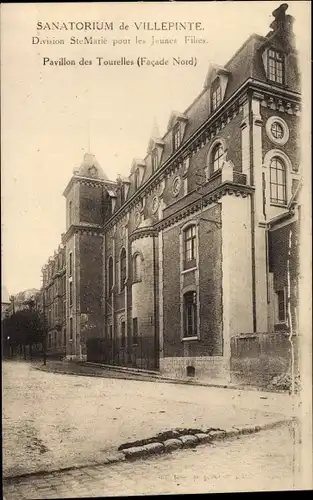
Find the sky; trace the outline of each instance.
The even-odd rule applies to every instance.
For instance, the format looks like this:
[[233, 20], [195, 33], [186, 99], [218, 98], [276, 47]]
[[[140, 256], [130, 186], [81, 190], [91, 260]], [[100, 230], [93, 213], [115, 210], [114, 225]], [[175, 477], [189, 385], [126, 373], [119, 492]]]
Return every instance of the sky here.
[[[114, 181], [118, 174], [128, 176], [133, 158], [144, 158], [155, 119], [163, 136], [172, 110], [183, 112], [202, 90], [210, 62], [224, 65], [252, 33], [266, 35], [273, 19], [271, 13], [281, 2], [266, 2], [219, 2], [119, 3], [1, 4], [1, 112], [2, 132], [1, 136], [2, 226], [2, 283], [11, 294], [30, 288], [39, 288], [41, 283], [41, 268], [61, 242], [61, 233], [65, 231], [65, 200], [62, 194], [75, 168], [81, 164], [84, 153], [91, 150], [109, 178]], [[88, 36], [107, 38], [107, 43], [93, 45], [69, 44], [70, 35], [81, 38], [86, 34], [80, 31], [36, 31], [37, 21], [45, 22], [96, 21], [114, 22], [114, 31], [88, 32]], [[309, 65], [310, 15], [309, 2], [289, 2], [288, 13], [296, 18], [294, 29], [303, 66]], [[193, 57], [197, 59], [197, 66], [158, 66], [154, 67], [120, 66], [99, 66], [96, 57], [108, 59], [135, 59], [140, 56], [155, 60], [169, 59], [173, 56], [188, 60]], [[201, 31], [182, 32], [174, 31], [137, 31], [133, 24], [145, 21], [201, 22]], [[55, 60], [64, 57], [78, 62], [83, 56], [94, 63], [88, 66], [43, 66], [43, 57]], [[32, 44], [32, 38], [37, 36], [42, 40], [65, 39], [65, 44]], [[152, 34], [157, 38], [177, 39], [177, 43], [151, 45]], [[206, 43], [184, 43], [185, 34], [205, 39]], [[127, 32], [117, 28], [122, 20], [130, 26]], [[136, 37], [146, 41], [145, 45], [135, 43]]]

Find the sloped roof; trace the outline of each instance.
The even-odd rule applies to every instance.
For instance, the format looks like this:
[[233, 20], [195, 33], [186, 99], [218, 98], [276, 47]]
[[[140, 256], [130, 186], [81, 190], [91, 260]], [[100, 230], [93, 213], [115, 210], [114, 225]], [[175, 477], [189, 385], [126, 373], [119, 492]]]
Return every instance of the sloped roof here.
[[[79, 168], [74, 170], [74, 174], [86, 177], [90, 177], [103, 180], [108, 181], [109, 179], [98, 162], [94, 154], [89, 153], [85, 153], [83, 159], [83, 160]], [[91, 169], [94, 168], [94, 173], [91, 174], [90, 168]]]

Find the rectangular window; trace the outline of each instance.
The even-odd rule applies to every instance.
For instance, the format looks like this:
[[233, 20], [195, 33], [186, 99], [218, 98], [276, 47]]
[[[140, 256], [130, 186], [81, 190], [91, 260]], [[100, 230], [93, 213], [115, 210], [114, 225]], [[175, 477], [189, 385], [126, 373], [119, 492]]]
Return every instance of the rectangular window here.
[[52, 347], [52, 335], [50, 332], [48, 335], [48, 348], [51, 349]]
[[123, 291], [125, 287], [125, 283], [127, 275], [127, 268], [126, 255], [126, 251], [124, 248], [121, 253], [120, 260], [120, 291]]
[[158, 166], [158, 156], [157, 149], [154, 149], [152, 152], [152, 172], [155, 172], [157, 170]]
[[113, 326], [111, 323], [109, 326], [109, 337], [112, 341], [113, 337]]
[[184, 337], [193, 337], [197, 336], [197, 296], [196, 292], [189, 292], [184, 295]]
[[69, 325], [70, 333], [69, 331], [71, 341], [73, 338], [73, 318], [71, 317], [69, 321]]
[[279, 290], [276, 292], [277, 304], [277, 321], [280, 322], [285, 322], [286, 320], [286, 310], [285, 291], [283, 290]]
[[137, 318], [133, 318], [133, 345], [137, 345], [138, 343], [138, 320]]
[[216, 111], [215, 110], [221, 103], [221, 87], [218, 85], [212, 92], [212, 111]]
[[196, 226], [194, 225], [187, 228], [184, 232], [184, 257], [185, 263], [192, 261], [196, 259]]
[[181, 127], [179, 123], [177, 123], [174, 128], [173, 131], [173, 151], [175, 151], [179, 148], [181, 141]]
[[72, 252], [70, 252], [69, 255], [69, 275], [71, 278], [72, 274]]
[[113, 259], [111, 256], [108, 260], [108, 292], [110, 295], [113, 285]]
[[271, 161], [270, 166], [270, 199], [271, 203], [282, 204], [286, 204], [287, 200], [286, 197], [286, 173], [285, 166], [279, 158], [274, 157]]
[[126, 326], [125, 321], [122, 321], [121, 324], [121, 347], [125, 348], [126, 338]]
[[71, 280], [69, 283], [69, 305], [72, 306], [73, 304], [73, 283]]
[[284, 56], [280, 52], [273, 50], [269, 50], [268, 55], [268, 77], [270, 80], [280, 84], [284, 84]]
[[69, 201], [68, 208], [68, 215], [69, 227], [72, 223], [72, 201]]
[[66, 346], [66, 329], [64, 329], [63, 332], [63, 345]]

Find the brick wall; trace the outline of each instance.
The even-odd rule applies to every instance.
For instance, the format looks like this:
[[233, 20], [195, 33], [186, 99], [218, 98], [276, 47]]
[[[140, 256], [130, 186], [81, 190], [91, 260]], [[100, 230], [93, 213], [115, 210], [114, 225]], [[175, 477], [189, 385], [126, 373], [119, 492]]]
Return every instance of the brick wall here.
[[[273, 282], [274, 292], [285, 289], [286, 290], [288, 285], [287, 270], [287, 266], [289, 239], [289, 233], [292, 232], [291, 245], [291, 251], [289, 267], [290, 271], [290, 299], [292, 322], [294, 329], [298, 328], [297, 321], [298, 291], [299, 255], [299, 221], [294, 222], [269, 232], [269, 270], [273, 275]], [[285, 324], [281, 325], [276, 324], [274, 328], [277, 330], [281, 329], [288, 330], [287, 321]]]
[[[222, 309], [222, 274], [221, 251], [221, 229], [211, 222], [200, 221], [199, 228], [199, 274], [200, 327], [200, 340], [181, 342], [181, 321], [180, 306], [181, 296], [180, 283], [181, 279], [180, 268], [180, 247], [179, 243], [180, 225], [163, 232], [163, 251], [164, 287], [163, 291], [164, 297], [164, 357], [178, 357], [186, 355], [190, 357], [213, 356], [221, 356], [223, 352]], [[203, 212], [204, 218], [220, 221], [220, 207], [216, 206]], [[196, 274], [192, 271], [183, 274], [183, 286], [193, 285], [196, 290]]]
[[103, 224], [104, 206], [104, 202], [103, 189], [101, 185], [91, 186], [81, 183], [80, 186], [80, 222], [92, 223], [99, 224]]
[[[300, 141], [299, 131], [300, 119], [295, 115], [290, 115], [285, 112], [281, 112], [278, 110], [274, 110], [261, 106], [260, 108], [263, 121], [262, 132], [263, 158], [268, 151], [274, 149], [278, 149], [283, 151], [289, 157], [293, 167], [296, 170], [298, 170], [300, 165], [300, 154], [299, 139]], [[286, 144], [282, 146], [278, 146], [271, 141], [268, 136], [266, 132], [266, 123], [268, 119], [273, 116], [281, 117], [287, 124], [289, 129], [289, 138]]]
[[81, 333], [82, 337], [94, 336], [98, 336], [102, 334], [103, 324], [101, 299], [103, 294], [102, 285], [102, 237], [88, 234], [83, 234], [79, 236], [80, 260], [80, 312], [87, 315], [88, 319]]

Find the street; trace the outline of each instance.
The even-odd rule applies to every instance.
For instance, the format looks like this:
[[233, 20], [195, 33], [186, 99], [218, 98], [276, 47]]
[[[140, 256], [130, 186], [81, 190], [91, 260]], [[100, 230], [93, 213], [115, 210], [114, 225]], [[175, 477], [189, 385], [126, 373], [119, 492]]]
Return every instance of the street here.
[[290, 490], [297, 487], [292, 434], [288, 426], [283, 427], [236, 439], [199, 447], [189, 450], [177, 451], [171, 454], [134, 462], [91, 467], [84, 469], [52, 474], [45, 477], [37, 477], [22, 479], [4, 487], [5, 500], [93, 497], [107, 496], [202, 493], [248, 491], [265, 491]]
[[54, 470], [64, 467], [86, 464], [103, 458], [105, 454], [116, 450], [120, 444], [138, 439], [153, 437], [159, 432], [179, 427], [204, 429], [209, 427], [226, 428], [254, 423], [259, 425], [281, 416], [291, 416], [293, 411], [289, 394], [262, 393], [255, 391], [241, 391], [211, 387], [189, 386], [129, 380], [70, 376], [59, 374], [47, 373], [33, 369], [29, 363], [21, 361], [16, 362], [6, 361], [3, 364], [3, 430], [4, 476], [11, 476], [43, 470]]

